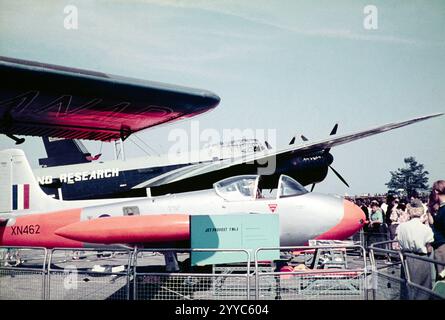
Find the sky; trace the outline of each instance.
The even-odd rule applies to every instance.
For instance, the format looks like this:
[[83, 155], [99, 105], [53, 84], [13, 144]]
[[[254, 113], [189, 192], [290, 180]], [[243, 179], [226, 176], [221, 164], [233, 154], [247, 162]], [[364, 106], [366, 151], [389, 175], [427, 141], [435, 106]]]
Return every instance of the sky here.
[[[170, 0], [46, 1], [0, 0], [0, 55], [210, 90], [222, 98], [217, 108], [196, 118], [201, 129], [215, 129], [222, 133], [224, 129], [276, 130], [275, 148], [285, 148], [293, 135], [304, 135], [313, 141], [327, 137], [335, 123], [339, 123], [338, 133], [348, 133], [387, 123], [438, 112], [445, 112], [445, 4], [443, 0], [420, 1], [406, 0], [380, 1], [294, 1]], [[414, 156], [429, 172], [429, 184], [439, 179], [445, 179], [445, 116], [332, 148], [334, 167], [349, 182], [349, 189], [331, 172], [315, 189], [319, 192], [345, 194], [384, 193], [391, 172], [404, 165], [403, 158]], [[167, 152], [173, 142], [167, 138], [172, 129], [192, 130], [190, 120], [142, 131], [136, 135], [160, 153]], [[40, 138], [29, 137], [22, 147], [34, 168], [38, 166], [38, 159], [46, 155]], [[112, 145], [88, 141], [84, 143], [92, 154], [104, 153], [103, 159], [113, 159]], [[364, 9], [368, 4], [377, 7], [377, 29], [364, 29]], [[78, 29], [66, 29], [64, 7], [74, 4], [78, 13]], [[147, 155], [128, 139], [125, 148], [127, 158]], [[14, 147], [14, 142], [0, 135], [0, 149]]]

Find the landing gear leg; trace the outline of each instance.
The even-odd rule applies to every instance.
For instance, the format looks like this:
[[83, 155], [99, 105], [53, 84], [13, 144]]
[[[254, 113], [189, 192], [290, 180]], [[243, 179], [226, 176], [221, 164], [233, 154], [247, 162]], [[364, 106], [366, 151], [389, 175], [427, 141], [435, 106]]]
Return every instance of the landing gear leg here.
[[179, 272], [180, 269], [179, 268], [177, 257], [177, 253], [173, 251], [167, 251], [163, 253], [164, 255], [165, 262], [166, 266], [166, 271], [169, 272], [173, 273], [175, 272]]

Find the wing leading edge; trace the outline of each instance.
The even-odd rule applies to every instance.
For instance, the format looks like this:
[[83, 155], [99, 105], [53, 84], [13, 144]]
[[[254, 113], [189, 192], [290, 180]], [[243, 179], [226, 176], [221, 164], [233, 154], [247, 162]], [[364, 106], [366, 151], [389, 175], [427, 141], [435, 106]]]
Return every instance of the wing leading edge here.
[[0, 57], [0, 77], [4, 80], [0, 89], [0, 133], [9, 134], [56, 137], [70, 139], [83, 139], [107, 141], [127, 138], [131, 133], [155, 126], [195, 116], [213, 109], [219, 104], [220, 98], [210, 91], [189, 88], [110, 75], [102, 73], [45, 64], [22, 60]]
[[217, 176], [217, 172], [232, 168], [239, 166], [244, 166], [257, 163], [266, 164], [274, 158], [285, 158], [291, 156], [303, 156], [315, 152], [324, 150], [336, 146], [367, 137], [395, 129], [416, 123], [422, 121], [443, 115], [443, 113], [428, 115], [414, 118], [404, 121], [390, 123], [365, 130], [337, 136], [331, 136], [326, 139], [300, 145], [292, 145], [291, 147], [271, 153], [267, 151], [255, 153], [245, 157], [220, 161], [215, 163], [202, 163], [191, 168], [189, 167], [182, 168], [150, 180], [135, 187], [155, 187], [188, 179], [201, 177], [212, 172], [212, 176]]

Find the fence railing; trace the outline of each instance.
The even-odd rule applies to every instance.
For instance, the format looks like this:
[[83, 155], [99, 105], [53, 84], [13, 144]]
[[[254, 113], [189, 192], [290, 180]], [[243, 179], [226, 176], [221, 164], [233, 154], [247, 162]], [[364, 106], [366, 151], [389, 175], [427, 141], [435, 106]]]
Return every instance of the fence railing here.
[[[434, 260], [425, 255], [420, 255], [402, 250], [396, 250], [392, 249], [392, 245], [398, 240], [389, 240], [372, 244], [369, 248], [369, 255], [372, 267], [373, 281], [372, 288], [374, 293], [374, 297], [378, 300], [378, 280], [383, 277], [394, 283], [398, 283], [400, 287], [399, 290], [400, 295], [398, 298], [403, 300], [408, 299], [445, 299], [445, 296], [441, 295], [432, 289], [435, 281], [435, 265], [445, 265], [445, 262]], [[429, 265], [429, 267], [424, 265], [422, 269], [425, 273], [425, 279], [431, 279], [431, 285], [421, 285], [413, 280], [414, 276], [410, 268], [410, 264], [422, 261]], [[377, 260], [376, 258], [377, 254], [383, 255], [387, 257], [389, 263], [385, 266], [378, 268]], [[398, 277], [394, 272], [384, 272], [396, 265], [400, 267], [400, 274]], [[418, 273], [414, 277], [419, 278]]]
[[[330, 246], [300, 246], [288, 247], [260, 248], [255, 251], [254, 262], [255, 260], [255, 291], [257, 300], [266, 299], [290, 299], [295, 300], [312, 299], [327, 299], [331, 300], [338, 299], [366, 299], [366, 283], [365, 281], [367, 272], [366, 261], [366, 253], [364, 248], [359, 245], [334, 245]], [[292, 264], [287, 264], [285, 268], [278, 268], [273, 271], [265, 271], [259, 268], [260, 256], [263, 251], [279, 250], [281, 252], [297, 252], [304, 255], [308, 254], [312, 256], [312, 261], [304, 257], [304, 265], [301, 263], [292, 268]], [[358, 251], [359, 259], [364, 260], [360, 267], [347, 268], [347, 251]], [[307, 268], [308, 263], [312, 268]], [[324, 269], [318, 269], [319, 265]]]
[[[297, 300], [310, 299], [368, 299], [370, 290], [374, 299], [400, 298], [400, 293], [385, 291], [386, 297], [379, 292], [379, 288], [383, 289], [385, 282], [400, 290], [407, 288], [424, 292], [433, 299], [442, 298], [433, 290], [423, 287], [412, 281], [410, 271], [405, 262], [409, 259], [417, 259], [433, 264], [438, 264], [435, 260], [392, 249], [391, 240], [372, 244], [369, 248], [369, 264], [367, 260], [367, 250], [362, 245], [336, 245], [260, 248], [253, 253], [242, 249], [183, 249], [161, 248], [144, 249], [136, 248], [60, 248], [49, 250], [44, 248], [0, 247], [0, 299], [48, 299], [66, 300], [73, 299], [150, 300], [154, 299], [165, 300], [195, 300], [204, 299], [208, 300], [289, 299]], [[201, 257], [204, 252], [208, 258], [222, 253], [238, 257], [235, 263], [218, 263], [213, 261], [211, 265], [195, 259], [197, 254]], [[385, 257], [386, 264], [379, 263], [379, 258]], [[400, 269], [407, 274], [405, 278], [400, 277]]]
[[[74, 249], [70, 248], [57, 248], [50, 251], [47, 271], [46, 288], [48, 289], [45, 297], [49, 300], [100, 300], [105, 299], [122, 300], [126, 300], [130, 299], [130, 282], [131, 263], [133, 251], [130, 249], [115, 249], [103, 251], [99, 251], [93, 248]], [[103, 262], [106, 261], [106, 267], [96, 264], [99, 261]], [[110, 297], [106, 294], [111, 291], [115, 293]]]
[[38, 300], [45, 299], [46, 285], [45, 281], [48, 253], [47, 248], [33, 247], [10, 247], [6, 248], [0, 247], [0, 299], [31, 300]]
[[[135, 300], [175, 300], [179, 299], [192, 300], [198, 300], [202, 299], [211, 300], [237, 300], [241, 299], [250, 300], [250, 270], [251, 258], [249, 250], [237, 249], [142, 249], [134, 251], [134, 292], [133, 296]], [[192, 258], [191, 255], [200, 253], [208, 253], [209, 255], [217, 253], [234, 254], [242, 254], [241, 263], [237, 264], [237, 272], [233, 272], [230, 267], [220, 267], [218, 271], [214, 268], [210, 269], [203, 266], [191, 266], [190, 262]], [[152, 259], [145, 259], [159, 253], [164, 255], [167, 261], [168, 259], [166, 254], [175, 255], [175, 261], [170, 262], [170, 267], [176, 268], [175, 263], [178, 262], [178, 266], [177, 270], [171, 270], [167, 273], [157, 270], [150, 265]], [[179, 272], [179, 264], [183, 267], [181, 272]]]

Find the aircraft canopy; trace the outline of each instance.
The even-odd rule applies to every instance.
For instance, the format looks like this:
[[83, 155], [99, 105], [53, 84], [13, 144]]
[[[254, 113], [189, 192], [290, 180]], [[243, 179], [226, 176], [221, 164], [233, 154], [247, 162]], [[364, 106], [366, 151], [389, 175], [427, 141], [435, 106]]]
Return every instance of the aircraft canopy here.
[[214, 184], [215, 192], [220, 196], [229, 201], [240, 201], [270, 198], [282, 198], [301, 195], [308, 192], [302, 185], [292, 178], [286, 175], [281, 175], [278, 181], [278, 185], [274, 192], [270, 192], [269, 190], [264, 190], [261, 187], [261, 175], [241, 175], [224, 179]]

